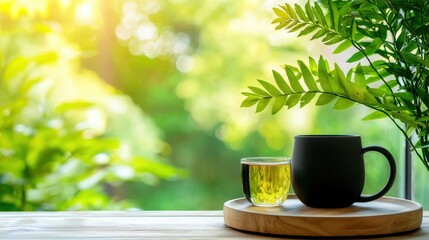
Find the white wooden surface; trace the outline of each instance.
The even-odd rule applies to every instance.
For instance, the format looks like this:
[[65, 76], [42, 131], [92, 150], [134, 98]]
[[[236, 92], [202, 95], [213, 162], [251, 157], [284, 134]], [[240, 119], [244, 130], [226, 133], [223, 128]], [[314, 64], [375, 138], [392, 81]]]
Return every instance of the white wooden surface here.
[[[128, 212], [124, 211], [117, 212], [99, 211], [93, 211], [91, 212], [0, 212], [0, 239], [280, 239], [273, 237], [248, 233], [235, 230], [226, 226], [223, 219], [222, 211], [132, 211]], [[401, 235], [383, 237], [378, 239], [429, 239], [429, 210], [424, 213], [422, 228], [414, 232]]]

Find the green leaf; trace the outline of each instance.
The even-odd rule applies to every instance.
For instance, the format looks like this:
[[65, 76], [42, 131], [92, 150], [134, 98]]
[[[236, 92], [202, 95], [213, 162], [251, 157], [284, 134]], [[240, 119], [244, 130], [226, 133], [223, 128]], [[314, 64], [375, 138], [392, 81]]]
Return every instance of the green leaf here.
[[315, 20], [312, 9], [310, 5], [310, 4], [309, 0], [305, 5], [305, 11], [308, 18], [311, 22], [315, 22]]
[[356, 68], [355, 73], [355, 82], [358, 86], [363, 87], [365, 87], [366, 86], [365, 75], [360, 64], [361, 63], [359, 63]]
[[350, 97], [352, 99], [358, 102], [363, 103], [364, 101], [364, 92], [365, 88], [362, 88], [360, 87], [356, 84], [352, 82], [350, 82], [348, 86], [348, 94]]
[[330, 39], [328, 40], [330, 41], [324, 41], [324, 44], [327, 45], [332, 45], [340, 42], [343, 41], [348, 40], [344, 38], [344, 37], [336, 35], [337, 36], [335, 36]]
[[[396, 76], [401, 76], [406, 78], [407, 79], [411, 79], [411, 74], [412, 74], [408, 68], [404, 66], [398, 65], [400, 64], [391, 63], [387, 63], [388, 68], [385, 68], [386, 71], [390, 73], [395, 75]], [[412, 61], [408, 61], [406, 62], [412, 65]]]
[[272, 72], [275, 80], [278, 86], [282, 92], [286, 94], [290, 94], [292, 91], [290, 87], [289, 87], [284, 79], [279, 73], [274, 70]]
[[284, 10], [285, 9], [287, 14], [293, 19], [298, 19], [298, 16], [296, 14], [294, 10], [289, 4], [285, 4], [284, 6]]
[[418, 125], [413, 116], [409, 115], [407, 112], [403, 111], [393, 111], [391, 112], [390, 112], [393, 118], [397, 119], [411, 126], [412, 127], [417, 128], [418, 126]]
[[329, 94], [321, 94], [318, 99], [316, 103], [317, 106], [320, 106], [325, 105], [329, 103], [334, 100], [337, 96]]
[[374, 96], [381, 97], [385, 97], [386, 95], [390, 95], [390, 93], [386, 91], [386, 90], [367, 87], [367, 91], [370, 93]]
[[346, 79], [343, 72], [337, 64], [335, 64], [334, 73], [335, 71], [335, 77], [336, 81], [334, 82], [338, 83], [338, 86], [340, 90], [338, 92], [343, 94], [347, 94], [348, 92], [349, 84]]
[[350, 63], [358, 61], [364, 58], [366, 56], [360, 51], [357, 52], [350, 57], [350, 58], [346, 61]]
[[292, 68], [290, 66], [286, 65], [285, 68], [286, 73], [288, 77], [289, 82], [292, 89], [296, 92], [304, 92], [304, 90], [298, 81], [298, 79], [294, 73], [293, 72]]
[[286, 18], [288, 18], [288, 15], [285, 13], [286, 12], [278, 8], [274, 7], [273, 10], [275, 14], [279, 17]]
[[363, 93], [364, 95], [364, 102], [368, 105], [378, 105], [381, 101], [379, 100], [374, 96], [367, 91], [365, 89]]
[[298, 30], [307, 25], [306, 23], [299, 23], [297, 24], [292, 28], [287, 31], [289, 32], [294, 32]]
[[250, 107], [254, 105], [258, 102], [259, 99], [257, 98], [251, 97], [249, 97], [244, 100], [243, 101], [240, 106], [241, 107]]
[[263, 98], [259, 100], [256, 108], [256, 113], [263, 111], [267, 106], [271, 99], [272, 98]]
[[368, 55], [370, 55], [376, 52], [383, 44], [383, 40], [379, 38], [375, 38], [369, 45], [365, 47], [364, 52]]
[[419, 97], [426, 106], [427, 107], [429, 108], [429, 94], [423, 89], [419, 88], [418, 90], [417, 88], [417, 92]]
[[405, 31], [401, 31], [400, 35], [397, 38], [396, 45], [397, 49], [401, 50], [403, 48], [404, 44], [404, 43], [406, 40], [407, 32]]
[[261, 96], [254, 93], [245, 92], [241, 92], [241, 94], [247, 97], [253, 96], [252, 97], [258, 98]]
[[332, 26], [334, 30], [338, 32], [339, 22], [339, 17], [338, 10], [336, 6], [332, 1], [333, 0], [329, 0], [328, 2], [329, 8], [329, 12], [331, 19]]
[[327, 71], [325, 62], [322, 56], [320, 56], [318, 62], [318, 69], [319, 81], [321, 86], [324, 91], [328, 92], [332, 92], [332, 89], [331, 84], [329, 80], [329, 75]]
[[[427, 67], [429, 67], [429, 61], [426, 61], [421, 58], [418, 56], [409, 52], [402, 51], [401, 54], [407, 62], [409, 64], [414, 66], [418, 64], [415, 63], [419, 63], [422, 64]], [[411, 64], [412, 63], [414, 64]]]
[[400, 98], [405, 101], [410, 101], [410, 102], [414, 100], [414, 95], [409, 92], [397, 92], [392, 94], [395, 95], [393, 96]]
[[273, 115], [280, 111], [285, 105], [286, 103], [287, 97], [285, 96], [279, 96], [274, 99], [274, 103], [272, 109], [272, 113]]
[[326, 35], [322, 40], [323, 43], [328, 42], [333, 39], [333, 38], [339, 36], [335, 33], [329, 32], [328, 31]]
[[388, 116], [382, 112], [378, 111], [374, 111], [363, 118], [361, 119], [366, 121], [369, 120], [373, 120], [378, 119], [385, 118]]
[[304, 107], [306, 105], [311, 102], [311, 101], [316, 95], [316, 93], [306, 93], [301, 97], [300, 104], [300, 108]]
[[262, 80], [258, 80], [258, 81], [268, 92], [272, 96], [278, 96], [283, 94], [274, 86], [272, 84]]
[[310, 40], [318, 39], [319, 38], [325, 35], [327, 32], [325, 29], [321, 29], [315, 33]]
[[340, 97], [336, 103], [333, 108], [339, 110], [343, 110], [349, 108], [354, 105], [354, 102], [347, 99], [341, 98]]
[[348, 49], [353, 46], [351, 42], [352, 41], [345, 40], [347, 41], [343, 41], [341, 44], [340, 43], [337, 47], [333, 52], [334, 54], [338, 54]]
[[301, 7], [300, 5], [296, 4], [295, 5], [295, 11], [300, 19], [303, 21], [307, 22], [308, 20], [308, 18], [307, 18], [305, 13]]
[[287, 99], [286, 104], [287, 105], [289, 109], [296, 105], [300, 100], [301, 96], [301, 94], [294, 94], [290, 95]]
[[318, 89], [315, 81], [313, 77], [313, 76], [308, 68], [305, 64], [305, 63], [299, 60], [298, 59], [298, 64], [300, 68], [303, 75], [304, 81], [305, 82], [307, 86], [310, 91], [318, 91]]
[[[356, 41], [358, 39], [355, 39], [355, 36], [357, 31], [356, 26], [356, 22], [354, 16], [351, 21], [350, 28], [350, 33], [349, 31], [350, 37], [350, 39], [351, 39]], [[350, 40], [350, 45], [352, 43]]]
[[278, 23], [278, 24], [275, 28], [275, 30], [278, 30], [283, 28], [287, 28], [290, 23], [292, 22], [288, 21], [285, 21], [283, 20]]
[[311, 57], [309, 57], [309, 64], [311, 73], [316, 76], [318, 75], [318, 67], [316, 61]]
[[380, 106], [386, 110], [391, 111], [389, 112], [398, 111], [402, 111], [407, 110], [409, 109], [405, 106], [398, 106], [385, 100], [382, 104], [379, 104], [379, 106]]
[[257, 87], [249, 86], [248, 88], [254, 93], [260, 96], [264, 96], [267, 97], [271, 96], [270, 94], [263, 90]]
[[309, 26], [308, 26], [298, 34], [298, 37], [307, 35], [308, 34], [314, 31], [319, 27], [315, 25], [311, 25]]
[[320, 24], [326, 27], [327, 25], [327, 23], [325, 19], [324, 14], [320, 6], [316, 1], [314, 4], [314, 13], [319, 23]]

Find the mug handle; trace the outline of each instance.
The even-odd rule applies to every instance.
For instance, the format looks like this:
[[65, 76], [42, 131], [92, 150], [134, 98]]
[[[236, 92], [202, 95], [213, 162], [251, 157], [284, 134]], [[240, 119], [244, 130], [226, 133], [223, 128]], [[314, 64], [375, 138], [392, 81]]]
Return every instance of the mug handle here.
[[367, 196], [362, 196], [362, 195], [358, 198], [357, 202], [367, 202], [375, 200], [381, 197], [388, 192], [388, 191], [392, 186], [394, 182], [396, 174], [396, 167], [394, 159], [390, 152], [384, 148], [377, 146], [370, 146], [362, 149], [362, 154], [364, 154], [367, 152], [371, 151], [375, 151], [380, 153], [385, 156], [389, 163], [390, 169], [390, 175], [387, 183], [383, 189], [379, 192], [373, 195]]

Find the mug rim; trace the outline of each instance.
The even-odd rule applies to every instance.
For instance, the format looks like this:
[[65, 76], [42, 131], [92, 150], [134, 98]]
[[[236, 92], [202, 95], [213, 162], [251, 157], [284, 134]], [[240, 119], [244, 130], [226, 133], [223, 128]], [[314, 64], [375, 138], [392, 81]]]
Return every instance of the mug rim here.
[[293, 138], [351, 138], [360, 137], [360, 135], [352, 134], [304, 134], [302, 135], [297, 135]]
[[241, 158], [241, 164], [256, 165], [269, 165], [286, 164], [290, 164], [292, 159], [291, 157], [283, 156], [260, 156], [258, 157], [247, 157]]

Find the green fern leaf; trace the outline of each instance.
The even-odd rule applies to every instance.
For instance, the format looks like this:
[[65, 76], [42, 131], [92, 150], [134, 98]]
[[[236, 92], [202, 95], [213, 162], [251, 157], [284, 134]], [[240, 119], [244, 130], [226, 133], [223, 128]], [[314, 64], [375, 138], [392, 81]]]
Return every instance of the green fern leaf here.
[[343, 85], [343, 80], [341, 79], [345, 79], [344, 74], [339, 68], [336, 64], [334, 71], [333, 69], [331, 76], [332, 75], [333, 77], [329, 79], [332, 81], [330, 81], [332, 89], [332, 91], [341, 95], [345, 95], [347, 94], [347, 90]]
[[311, 101], [316, 95], [316, 93], [304, 93], [300, 101], [300, 108], [304, 107], [306, 105], [311, 102]]
[[241, 103], [240, 107], [250, 107], [256, 104], [259, 100], [258, 98], [249, 97], [247, 98]]
[[279, 17], [284, 18], [288, 18], [288, 15], [282, 10], [278, 8], [275, 8], [274, 6], [273, 10], [275, 14]]
[[329, 38], [329, 41], [324, 41], [324, 44], [327, 45], [332, 45], [343, 41], [346, 40], [343, 36], [338, 35], [334, 34], [334, 38], [333, 36], [330, 40]]
[[333, 4], [332, 0], [329, 0], [328, 2], [330, 15], [331, 19], [332, 26], [334, 30], [338, 32], [339, 24], [339, 15], [338, 10], [335, 4]]
[[248, 88], [254, 93], [260, 96], [270, 97], [271, 95], [265, 91], [257, 87], [249, 86]]
[[306, 26], [306, 23], [299, 23], [297, 24], [292, 28], [287, 31], [289, 32], [293, 32], [297, 31], [303, 27]]
[[291, 67], [287, 65], [286, 64], [285, 69], [286, 73], [288, 77], [289, 82], [293, 91], [298, 92], [304, 92], [304, 90], [300, 84], [297, 77], [296, 76], [293, 71]]
[[305, 64], [305, 63], [299, 60], [298, 63], [299, 66], [301, 70], [302, 76], [303, 74], [304, 82], [305, 82], [307, 86], [310, 91], [318, 91], [318, 89], [315, 81], [313, 77], [313, 76], [308, 68]]
[[356, 103], [347, 99], [341, 98], [339, 98], [337, 102], [335, 104], [333, 108], [339, 110], [343, 110], [349, 108], [355, 104]]
[[286, 12], [290, 17], [290, 18], [294, 19], [298, 19], [298, 17], [294, 10], [289, 4], [286, 4], [285, 3], [284, 8]]
[[327, 27], [327, 22], [326, 22], [324, 14], [319, 4], [317, 3], [318, 2], [314, 3], [314, 11], [313, 11], [315, 16], [318, 21], [318, 23], [324, 26], [325, 27]]
[[360, 60], [364, 58], [365, 57], [364, 53], [363, 53], [359, 51], [357, 52], [350, 57], [347, 61], [348, 63], [352, 63]]
[[316, 61], [311, 57], [309, 57], [309, 65], [311, 73], [316, 76], [318, 75], [318, 67]]
[[288, 94], [292, 93], [292, 91], [290, 87], [287, 84], [283, 77], [277, 72], [273, 70], [272, 72], [275, 80], [278, 86], [283, 93]]
[[356, 84], [352, 82], [350, 82], [348, 86], [348, 94], [350, 97], [352, 99], [358, 102], [363, 103], [364, 101], [364, 92], [365, 88], [362, 88], [360, 87]]
[[305, 5], [305, 11], [307, 16], [310, 21], [314, 23], [315, 21], [315, 15], [314, 17], [313, 13], [309, 0]]
[[309, 26], [308, 26], [298, 34], [298, 37], [307, 35], [308, 34], [316, 30], [319, 27], [316, 25], [311, 25]]
[[338, 54], [348, 49], [352, 46], [352, 42], [347, 40], [348, 41], [344, 41], [336, 47], [336, 48], [333, 52], [334, 54]]
[[385, 118], [388, 116], [384, 113], [379, 111], [375, 111], [367, 115], [363, 118], [361, 119], [366, 121], [370, 120], [373, 120], [378, 119]]
[[251, 97], [252, 96], [256, 98], [259, 98], [259, 95], [255, 94], [256, 93], [243, 92], [241, 94], [247, 97]]
[[294, 95], [290, 95], [287, 99], [286, 104], [287, 105], [289, 109], [293, 107], [300, 101], [301, 97], [302, 94], [292, 94]]
[[295, 11], [298, 16], [302, 21], [307, 22], [308, 20], [308, 19], [305, 13], [301, 7], [300, 5], [296, 4], [295, 5]]
[[266, 89], [271, 96], [279, 96], [283, 94], [274, 86], [270, 83], [267, 82], [263, 80], [258, 80], [258, 81], [264, 88], [265, 89]]
[[256, 108], [256, 113], [263, 111], [265, 109], [272, 98], [263, 98], [259, 100]]
[[314, 34], [310, 40], [312, 40], [320, 38], [326, 35], [327, 31], [326, 29], [321, 29], [319, 30]]
[[272, 115], [276, 114], [278, 112], [285, 106], [287, 99], [287, 97], [285, 96], [278, 96], [280, 97], [276, 97], [273, 104], [272, 111]]
[[329, 80], [329, 75], [327, 71], [325, 62], [322, 56], [320, 56], [318, 63], [318, 69], [319, 81], [321, 86], [323, 90], [328, 92], [332, 92], [332, 89], [331, 84]]
[[316, 103], [317, 106], [320, 106], [325, 105], [331, 102], [336, 98], [337, 98], [337, 96], [329, 94], [321, 94], [318, 99]]

